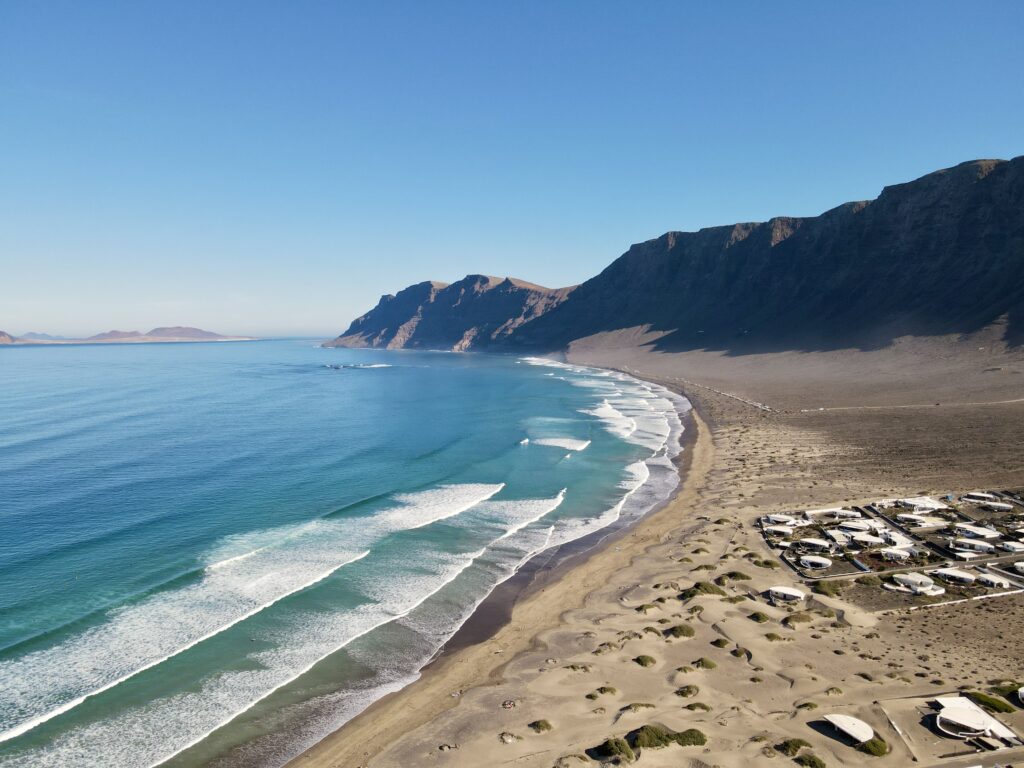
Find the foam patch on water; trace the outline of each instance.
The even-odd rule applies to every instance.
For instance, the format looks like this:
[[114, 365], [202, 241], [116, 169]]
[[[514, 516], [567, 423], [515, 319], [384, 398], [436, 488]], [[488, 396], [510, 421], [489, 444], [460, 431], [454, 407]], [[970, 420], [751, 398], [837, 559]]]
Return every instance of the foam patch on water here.
[[570, 438], [535, 438], [532, 442], [537, 445], [556, 447], [576, 452], [584, 450], [591, 444], [591, 440], [582, 440]]

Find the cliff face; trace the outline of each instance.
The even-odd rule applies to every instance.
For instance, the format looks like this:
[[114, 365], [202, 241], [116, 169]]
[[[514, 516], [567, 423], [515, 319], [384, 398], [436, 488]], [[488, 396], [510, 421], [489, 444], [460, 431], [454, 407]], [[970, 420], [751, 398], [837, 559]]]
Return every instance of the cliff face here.
[[[561, 299], [536, 306], [531, 317], [516, 313], [517, 322], [489, 340], [489, 345], [517, 349], [562, 349], [574, 340], [605, 332], [640, 327], [655, 333], [659, 350], [706, 348], [734, 351], [883, 346], [898, 336], [969, 333], [1002, 319], [1011, 344], [1024, 343], [1024, 156], [1010, 161], [978, 160], [933, 173], [914, 181], [885, 188], [875, 201], [847, 203], [816, 217], [788, 218], [704, 229], [694, 233], [672, 232], [633, 247], [603, 271]], [[456, 309], [443, 302], [435, 307], [434, 323], [452, 322]], [[464, 330], [459, 348], [480, 347], [471, 322]], [[392, 334], [389, 346], [406, 346], [402, 334]], [[489, 326], [503, 327], [497, 306]]]
[[396, 295], [384, 295], [375, 308], [354, 321], [347, 331], [325, 346], [440, 349], [461, 351], [502, 345], [520, 327], [564, 301], [573, 289], [553, 290], [514, 279], [472, 275], [454, 283], [424, 282], [402, 290]]

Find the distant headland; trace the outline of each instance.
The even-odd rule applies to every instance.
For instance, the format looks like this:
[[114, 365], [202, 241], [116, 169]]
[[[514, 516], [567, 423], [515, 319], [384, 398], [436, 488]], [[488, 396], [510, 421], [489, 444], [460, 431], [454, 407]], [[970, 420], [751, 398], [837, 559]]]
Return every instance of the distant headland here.
[[211, 342], [238, 341], [255, 341], [255, 337], [228, 336], [193, 327], [182, 326], [152, 328], [149, 332], [112, 330], [83, 338], [71, 338], [36, 332], [26, 333], [17, 337], [0, 330], [0, 344], [7, 345], [17, 344], [24, 345], [96, 344], [153, 343]]

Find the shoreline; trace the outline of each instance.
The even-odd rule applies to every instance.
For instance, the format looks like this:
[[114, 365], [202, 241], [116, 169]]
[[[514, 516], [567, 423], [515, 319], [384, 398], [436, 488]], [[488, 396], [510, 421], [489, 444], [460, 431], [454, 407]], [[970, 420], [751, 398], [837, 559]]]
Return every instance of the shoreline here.
[[[676, 511], [695, 496], [700, 483], [710, 466], [711, 434], [696, 402], [678, 385], [643, 379], [685, 397], [691, 407], [679, 415], [683, 428], [679, 442], [680, 450], [673, 462], [681, 480], [669, 497], [636, 519], [612, 531], [600, 530], [557, 548], [549, 555], [532, 559], [522, 569], [492, 591], [422, 670], [415, 681], [378, 699], [359, 714], [286, 763], [287, 768], [325, 768], [329, 766], [361, 766], [388, 747], [394, 723], [405, 731], [421, 726], [434, 717], [459, 705], [462, 693], [470, 688], [491, 686], [500, 680], [504, 668], [537, 646], [539, 634], [559, 624], [564, 613], [583, 604], [597, 585], [580, 590], [572, 588], [590, 581], [596, 573], [607, 567], [606, 558], [627, 564], [660, 541], [678, 521], [669, 521], [669, 511]], [[566, 601], [557, 600], [564, 593]]]

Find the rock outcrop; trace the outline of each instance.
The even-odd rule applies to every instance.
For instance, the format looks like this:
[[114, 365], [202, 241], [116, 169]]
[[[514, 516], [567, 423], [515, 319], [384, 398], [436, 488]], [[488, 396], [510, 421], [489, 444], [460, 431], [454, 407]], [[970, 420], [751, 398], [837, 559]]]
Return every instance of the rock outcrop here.
[[384, 295], [376, 307], [353, 322], [347, 331], [326, 346], [437, 349], [460, 351], [500, 346], [520, 327], [562, 303], [572, 293], [572, 288], [553, 290], [511, 278], [499, 278], [480, 275], [471, 275], [455, 283], [424, 282], [411, 286], [394, 295]]

